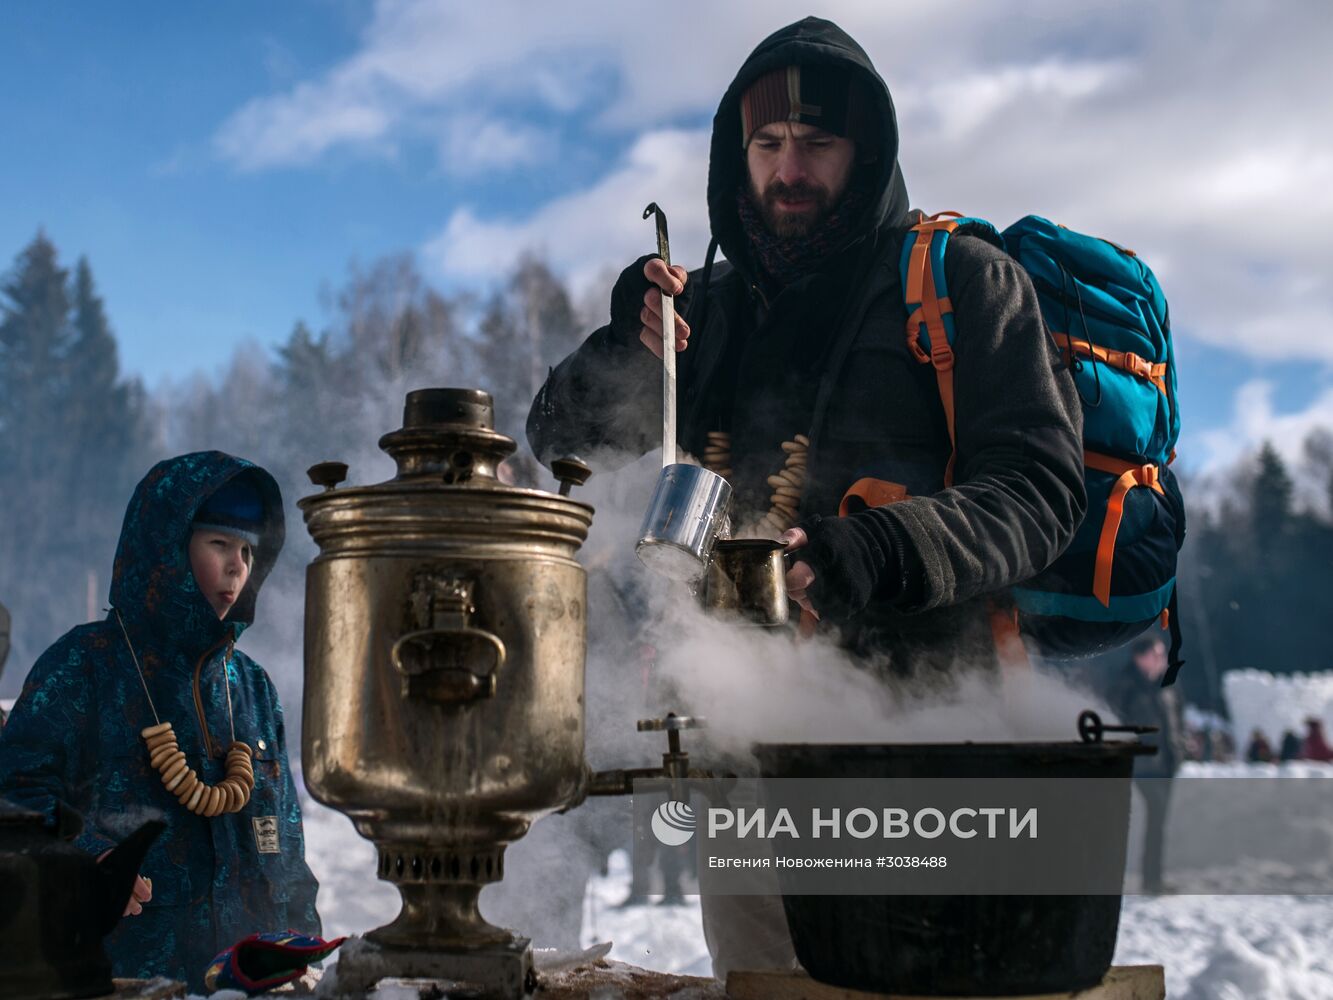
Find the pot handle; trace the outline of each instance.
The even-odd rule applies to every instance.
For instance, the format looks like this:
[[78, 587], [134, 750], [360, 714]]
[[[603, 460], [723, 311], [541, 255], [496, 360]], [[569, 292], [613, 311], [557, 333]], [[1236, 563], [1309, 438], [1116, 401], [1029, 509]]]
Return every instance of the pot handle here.
[[473, 582], [455, 577], [424, 574], [419, 576], [412, 594], [412, 602], [420, 627], [399, 637], [391, 649], [391, 660], [401, 680], [401, 697], [431, 701], [446, 705], [463, 705], [481, 698], [494, 697], [498, 673], [506, 658], [506, 646], [496, 634], [472, 626], [470, 620], [475, 608], [472, 600]]

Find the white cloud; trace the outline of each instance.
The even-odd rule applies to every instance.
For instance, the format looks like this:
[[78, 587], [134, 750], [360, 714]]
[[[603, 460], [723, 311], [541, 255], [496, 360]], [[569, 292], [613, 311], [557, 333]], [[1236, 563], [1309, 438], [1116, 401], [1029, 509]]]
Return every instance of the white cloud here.
[[220, 154], [243, 170], [258, 170], [271, 167], [309, 164], [339, 144], [350, 144], [380, 152], [390, 148], [389, 137], [394, 118], [391, 108], [367, 94], [356, 94], [353, 88], [340, 86], [324, 87], [304, 82], [281, 100], [253, 102], [232, 116], [215, 137], [214, 144]]
[[921, 87], [907, 89], [895, 97], [900, 120], [918, 123], [926, 130], [947, 141], [965, 140], [986, 122], [1004, 114], [1030, 116], [1039, 113], [1034, 106], [1049, 103], [1064, 105], [1081, 101], [1105, 89], [1128, 74], [1130, 67], [1126, 59], [1074, 61], [1063, 58], [1049, 58], [1033, 65], [1007, 65], [984, 72], [973, 72], [957, 77], [945, 74]]
[[1309, 433], [1318, 428], [1333, 429], [1333, 387], [1324, 388], [1304, 409], [1279, 413], [1274, 402], [1275, 385], [1267, 380], [1255, 379], [1240, 386], [1235, 395], [1231, 420], [1227, 426], [1195, 434], [1194, 441], [1203, 451], [1189, 464], [1206, 475], [1219, 473], [1233, 466], [1237, 460], [1255, 452], [1266, 442], [1270, 442], [1291, 468], [1302, 460], [1302, 446]]
[[[1327, 248], [1333, 220], [1333, 103], [1327, 53], [1333, 50], [1333, 21], [1320, 3], [1264, 5], [1245, 0], [1218, 0], [1205, 6], [1138, 1], [891, 4], [859, 0], [826, 5], [826, 12], [862, 43], [890, 84], [900, 109], [904, 173], [915, 204], [927, 209], [958, 208], [1004, 223], [1032, 211], [1135, 247], [1157, 270], [1169, 297], [1176, 330], [1214, 345], [1269, 358], [1333, 360], [1333, 273]], [[467, 173], [502, 167], [520, 184], [533, 135], [521, 109], [537, 106], [571, 127], [622, 131], [632, 148], [604, 174], [538, 208], [527, 218], [489, 218], [457, 205], [427, 252], [446, 276], [465, 279], [487, 276], [526, 246], [540, 249], [575, 279], [631, 260], [645, 245], [634, 225], [640, 201], [664, 200], [696, 260], [702, 253], [707, 146], [698, 135], [664, 132], [684, 117], [708, 115], [745, 54], [770, 30], [806, 14], [806, 4], [777, 0], [758, 8], [683, 0], [658, 19], [632, 4], [541, 5], [502, 0], [479, 4], [382, 0], [357, 52], [320, 77], [250, 102], [220, 127], [215, 146], [224, 157], [245, 170], [308, 163], [339, 147], [382, 153], [425, 133], [439, 144], [446, 169]], [[494, 121], [494, 133], [471, 144], [455, 140], [467, 122]]]
[[529, 218], [509, 221], [480, 219], [468, 208], [457, 209], [442, 231], [423, 251], [426, 260], [440, 272], [462, 280], [487, 281], [505, 274], [524, 251], [534, 250], [569, 280], [576, 297], [598, 280], [611, 261], [621, 267], [654, 248], [654, 228], [640, 214], [649, 201], [659, 201], [668, 214], [673, 259], [692, 267], [701, 263], [709, 236], [704, 200], [708, 136], [704, 131], [663, 130], [642, 135], [617, 167], [590, 188], [551, 202]]
[[439, 161], [451, 172], [463, 175], [479, 175], [495, 170], [509, 170], [540, 164], [555, 149], [555, 139], [547, 130], [521, 123], [465, 116], [452, 119], [445, 126], [445, 134], [439, 142]]

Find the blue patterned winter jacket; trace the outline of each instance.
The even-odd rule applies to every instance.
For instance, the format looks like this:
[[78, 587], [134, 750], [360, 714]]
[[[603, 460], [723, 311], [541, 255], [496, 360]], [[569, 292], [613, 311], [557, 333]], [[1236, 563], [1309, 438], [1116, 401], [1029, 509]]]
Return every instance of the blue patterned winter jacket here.
[[[86, 818], [79, 846], [99, 855], [149, 817], [161, 817], [168, 825], [143, 862], [142, 873], [152, 880], [153, 897], [141, 915], [124, 918], [106, 943], [116, 977], [165, 975], [188, 982], [194, 992], [202, 992], [204, 967], [217, 952], [253, 932], [293, 929], [313, 935], [322, 930], [315, 906], [317, 883], [305, 862], [300, 806], [287, 755], [283, 714], [275, 689], [263, 669], [233, 645], [253, 619], [257, 594], [284, 541], [283, 508], [277, 484], [266, 471], [220, 452], [198, 452], [160, 462], [140, 482], [127, 509], [115, 558], [111, 595], [114, 610], [106, 620], [76, 627], [51, 646], [34, 665], [0, 739], [0, 796], [53, 818], [58, 799], [69, 803]], [[194, 513], [213, 492], [237, 475], [249, 476], [265, 500], [265, 520], [249, 581], [226, 620], [220, 622], [196, 584], [189, 564], [188, 545]], [[190, 813], [166, 792], [139, 733], [157, 718], [171, 722], [189, 764], [208, 785], [224, 778], [224, 755], [232, 737], [224, 675], [229, 685], [235, 737], [254, 748], [255, 788], [243, 810], [209, 819]], [[147, 693], [130, 651], [131, 645], [143, 670]]]

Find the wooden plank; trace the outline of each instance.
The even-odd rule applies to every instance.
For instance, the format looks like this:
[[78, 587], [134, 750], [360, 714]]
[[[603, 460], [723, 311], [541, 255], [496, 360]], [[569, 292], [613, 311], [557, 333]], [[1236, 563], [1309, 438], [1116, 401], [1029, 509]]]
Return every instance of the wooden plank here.
[[[731, 1000], [981, 1000], [967, 997], [925, 997], [871, 993], [831, 986], [816, 982], [803, 972], [765, 971], [739, 971], [728, 974], [725, 994]], [[1164, 968], [1158, 965], [1113, 967], [1100, 985], [1083, 991], [1052, 993], [1007, 998], [1009, 1000], [1165, 1000]]]
[[182, 1000], [187, 996], [185, 984], [161, 977], [147, 980], [139, 979], [113, 979], [114, 993], [108, 1000], [178, 1000]]

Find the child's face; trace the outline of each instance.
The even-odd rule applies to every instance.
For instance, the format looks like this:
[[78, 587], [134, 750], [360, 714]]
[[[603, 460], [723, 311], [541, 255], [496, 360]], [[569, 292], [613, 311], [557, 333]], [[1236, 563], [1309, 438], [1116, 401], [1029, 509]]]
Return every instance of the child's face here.
[[224, 619], [239, 597], [249, 577], [253, 557], [249, 543], [242, 539], [216, 531], [202, 530], [193, 532], [189, 545], [190, 563], [196, 583], [220, 619]]

